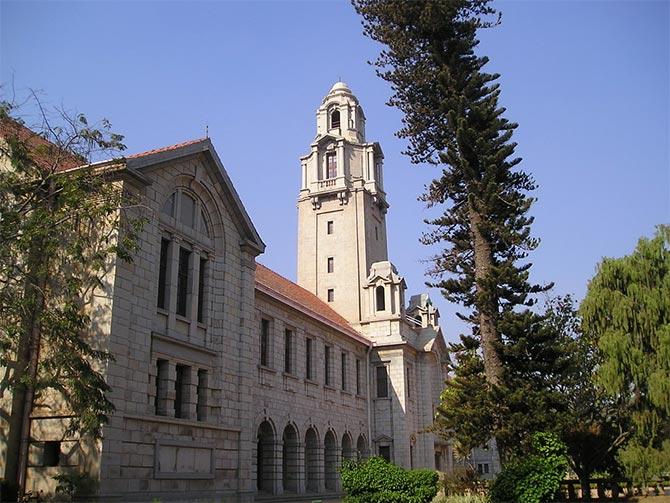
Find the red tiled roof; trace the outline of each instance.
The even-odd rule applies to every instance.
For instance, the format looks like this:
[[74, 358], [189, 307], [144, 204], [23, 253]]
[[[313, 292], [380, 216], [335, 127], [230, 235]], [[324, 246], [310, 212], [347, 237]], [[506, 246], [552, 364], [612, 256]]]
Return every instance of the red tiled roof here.
[[0, 137], [7, 140], [13, 138], [23, 143], [29, 154], [31, 159], [42, 169], [47, 170], [63, 171], [81, 166], [86, 164], [86, 160], [70, 152], [64, 150], [35, 132], [18, 122], [8, 117], [0, 118]]
[[287, 279], [261, 264], [257, 263], [255, 279], [258, 285], [277, 294], [283, 298], [296, 304], [304, 311], [318, 319], [322, 318], [347, 334], [348, 336], [356, 338], [360, 342], [370, 344], [366, 339], [351, 327], [347, 320], [330, 307], [329, 305], [310, 292]]
[[127, 156], [127, 158], [137, 158], [178, 149], [184, 147], [198, 143], [203, 142], [207, 140], [207, 138], [199, 138], [168, 146], [139, 153]]

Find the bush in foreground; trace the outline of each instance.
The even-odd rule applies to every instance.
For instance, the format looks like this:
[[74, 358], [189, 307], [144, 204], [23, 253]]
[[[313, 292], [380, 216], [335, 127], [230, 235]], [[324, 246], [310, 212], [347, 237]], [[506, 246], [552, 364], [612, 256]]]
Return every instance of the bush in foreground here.
[[553, 500], [565, 475], [568, 466], [565, 446], [555, 435], [548, 433], [537, 433], [533, 435], [532, 445], [534, 453], [521, 461], [508, 464], [495, 480], [492, 486], [490, 496], [492, 501], [498, 503], [544, 503]]
[[390, 463], [379, 457], [374, 457], [362, 462], [348, 462], [343, 465], [341, 473], [343, 488], [346, 492], [345, 503], [428, 503], [436, 496], [438, 489], [438, 474], [433, 471], [424, 469], [418, 470], [407, 470]]

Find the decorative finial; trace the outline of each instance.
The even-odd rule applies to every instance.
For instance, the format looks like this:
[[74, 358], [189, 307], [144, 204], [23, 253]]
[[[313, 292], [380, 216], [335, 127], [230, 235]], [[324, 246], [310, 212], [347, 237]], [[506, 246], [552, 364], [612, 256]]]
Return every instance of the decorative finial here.
[[209, 138], [208, 130], [208, 126], [206, 123], [205, 128], [205, 137], [208, 138]]

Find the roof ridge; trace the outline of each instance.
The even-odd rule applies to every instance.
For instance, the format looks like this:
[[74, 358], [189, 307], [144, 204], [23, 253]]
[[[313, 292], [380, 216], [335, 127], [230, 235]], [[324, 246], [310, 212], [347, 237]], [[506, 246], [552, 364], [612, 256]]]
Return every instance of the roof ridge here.
[[149, 150], [126, 156], [126, 158], [131, 159], [138, 158], [146, 156], [164, 152], [174, 150], [191, 145], [209, 140], [209, 137], [202, 137], [195, 139], [193, 139], [170, 145]]

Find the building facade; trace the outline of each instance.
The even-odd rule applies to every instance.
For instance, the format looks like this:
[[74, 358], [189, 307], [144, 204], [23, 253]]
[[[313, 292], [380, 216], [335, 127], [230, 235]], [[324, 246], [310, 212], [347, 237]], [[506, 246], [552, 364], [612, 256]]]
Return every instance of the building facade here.
[[[53, 493], [53, 475], [67, 471], [86, 471], [96, 482], [96, 496], [104, 500], [130, 500], [215, 498], [226, 502], [336, 494], [341, 491], [338, 470], [343, 460], [380, 455], [401, 466], [449, 469], [452, 463], [448, 445], [424, 429], [431, 424], [445, 377], [448, 355], [438, 323], [439, 314], [425, 293], [405, 298], [405, 281], [388, 258], [386, 216], [389, 207], [383, 187], [383, 153], [378, 143], [366, 141], [364, 112], [346, 83], [336, 82], [317, 110], [317, 133], [299, 166], [297, 285], [255, 261], [265, 248], [209, 139], [196, 140], [107, 163], [119, 173], [124, 189], [142, 198], [146, 220], [134, 261], [112, 263], [96, 301], [92, 333], [114, 357], [103, 370], [116, 409], [99, 440], [65, 436], [66, 415], [32, 415], [28, 489]], [[12, 398], [3, 394], [0, 405], [7, 412]], [[0, 418], [0, 439], [6, 438], [7, 423]]]

